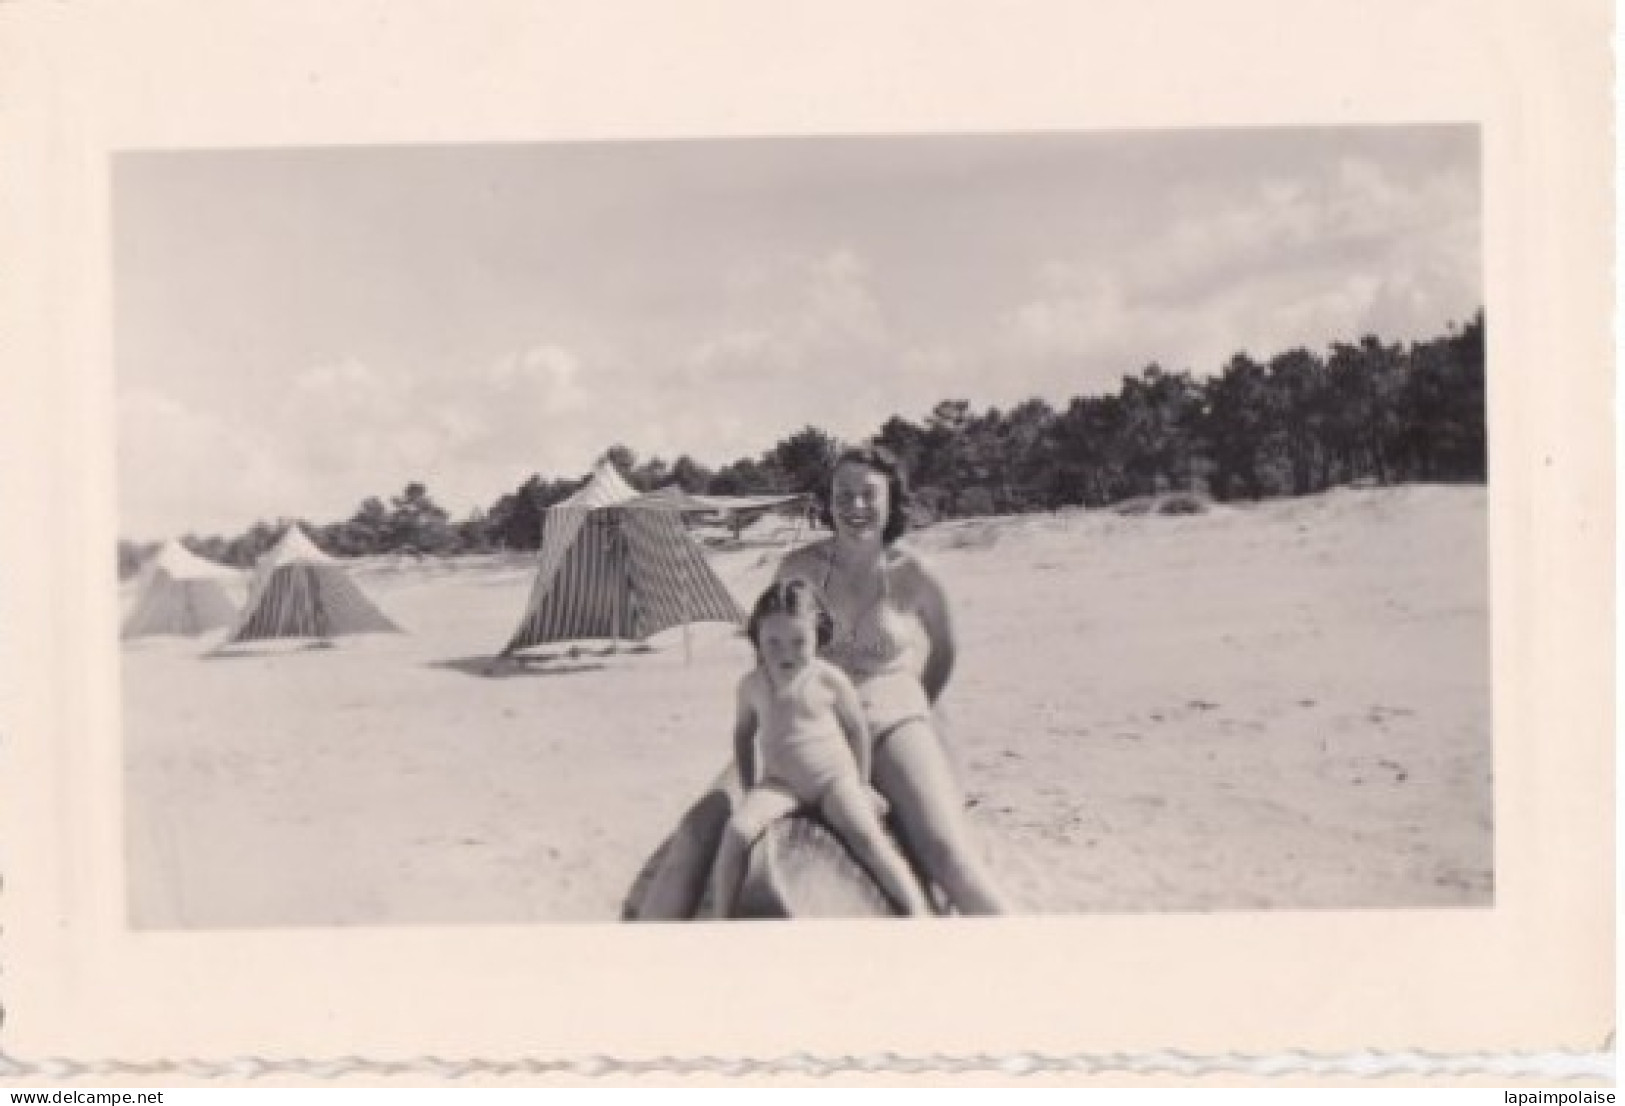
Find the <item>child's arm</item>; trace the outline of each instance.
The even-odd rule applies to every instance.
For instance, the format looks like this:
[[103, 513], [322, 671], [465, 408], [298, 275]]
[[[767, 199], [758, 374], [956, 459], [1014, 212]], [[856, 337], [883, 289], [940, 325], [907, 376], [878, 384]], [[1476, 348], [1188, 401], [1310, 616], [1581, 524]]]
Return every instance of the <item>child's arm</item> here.
[[835, 710], [850, 743], [857, 763], [861, 779], [867, 784], [870, 778], [872, 754], [872, 738], [856, 689], [848, 678], [837, 669], [830, 667], [829, 677], [835, 693]]
[[751, 678], [748, 674], [739, 684], [737, 695], [736, 721], [734, 735], [734, 756], [743, 787], [748, 790], [756, 785], [755, 745], [754, 738], [757, 721], [751, 686]]

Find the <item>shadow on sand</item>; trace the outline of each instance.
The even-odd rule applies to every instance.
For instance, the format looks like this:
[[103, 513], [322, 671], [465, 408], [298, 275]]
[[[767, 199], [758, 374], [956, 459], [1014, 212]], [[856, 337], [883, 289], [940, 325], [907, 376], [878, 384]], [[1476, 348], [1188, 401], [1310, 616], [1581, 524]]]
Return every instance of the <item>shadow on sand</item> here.
[[325, 652], [339, 648], [336, 642], [324, 639], [307, 641], [296, 644], [284, 642], [257, 647], [237, 644], [218, 645], [199, 654], [200, 658], [208, 660], [243, 659], [260, 659], [278, 657], [296, 656], [312, 652]]
[[465, 675], [488, 678], [559, 676], [605, 669], [606, 665], [598, 660], [589, 659], [586, 655], [575, 657], [560, 654], [543, 656], [507, 657], [483, 655], [428, 662], [427, 667], [456, 671]]

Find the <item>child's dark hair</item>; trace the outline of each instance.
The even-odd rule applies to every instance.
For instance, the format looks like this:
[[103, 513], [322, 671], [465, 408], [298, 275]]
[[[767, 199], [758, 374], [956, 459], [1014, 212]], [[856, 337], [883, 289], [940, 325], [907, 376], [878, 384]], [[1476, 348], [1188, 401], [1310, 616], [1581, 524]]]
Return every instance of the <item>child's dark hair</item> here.
[[747, 624], [747, 635], [755, 648], [760, 649], [759, 630], [761, 621], [771, 615], [788, 615], [794, 617], [812, 616], [815, 622], [817, 647], [822, 650], [833, 637], [833, 620], [810, 584], [801, 578], [775, 582], [766, 589], [755, 603]]
[[[830, 471], [831, 479], [841, 465], [849, 463], [860, 465], [880, 474], [886, 481], [888, 489], [888, 513], [882, 529], [882, 541], [888, 547], [905, 533], [909, 524], [908, 510], [909, 494], [906, 466], [890, 449], [876, 442], [845, 449], [837, 458]], [[831, 499], [832, 487], [822, 489], [820, 502], [822, 522], [833, 529], [834, 525]]]

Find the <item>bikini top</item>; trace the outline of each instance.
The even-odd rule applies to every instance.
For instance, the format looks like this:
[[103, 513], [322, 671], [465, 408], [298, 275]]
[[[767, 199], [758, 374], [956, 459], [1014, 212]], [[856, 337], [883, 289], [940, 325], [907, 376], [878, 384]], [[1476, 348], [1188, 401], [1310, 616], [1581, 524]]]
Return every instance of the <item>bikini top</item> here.
[[882, 564], [880, 594], [876, 599], [845, 621], [829, 601], [829, 583], [835, 568], [834, 550], [828, 552], [823, 579], [819, 586], [834, 623], [832, 639], [822, 651], [824, 658], [856, 680], [887, 673], [904, 672], [919, 678], [923, 672], [929, 647], [923, 625], [917, 617], [897, 609], [891, 602], [888, 565]]

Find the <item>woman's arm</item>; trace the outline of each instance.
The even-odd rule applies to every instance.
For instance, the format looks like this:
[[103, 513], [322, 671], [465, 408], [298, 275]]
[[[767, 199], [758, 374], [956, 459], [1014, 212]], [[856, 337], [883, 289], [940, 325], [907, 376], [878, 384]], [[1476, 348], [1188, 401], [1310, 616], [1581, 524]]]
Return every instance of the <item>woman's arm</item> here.
[[750, 677], [746, 676], [740, 683], [737, 696], [736, 720], [734, 734], [734, 757], [743, 787], [748, 790], [756, 784], [755, 746], [754, 737], [757, 726], [756, 714], [750, 687]]
[[775, 572], [775, 582], [793, 579], [802, 579], [816, 584], [824, 575], [826, 551], [829, 539], [823, 539], [791, 551], [782, 558]]
[[856, 760], [861, 779], [867, 784], [870, 779], [872, 755], [872, 736], [857, 692], [850, 680], [836, 668], [830, 665], [829, 676], [835, 692], [835, 708]]
[[930, 647], [922, 678], [923, 686], [929, 700], [934, 704], [946, 686], [954, 668], [957, 654], [957, 646], [947, 595], [935, 573], [915, 555], [909, 554], [910, 604], [926, 630]]

